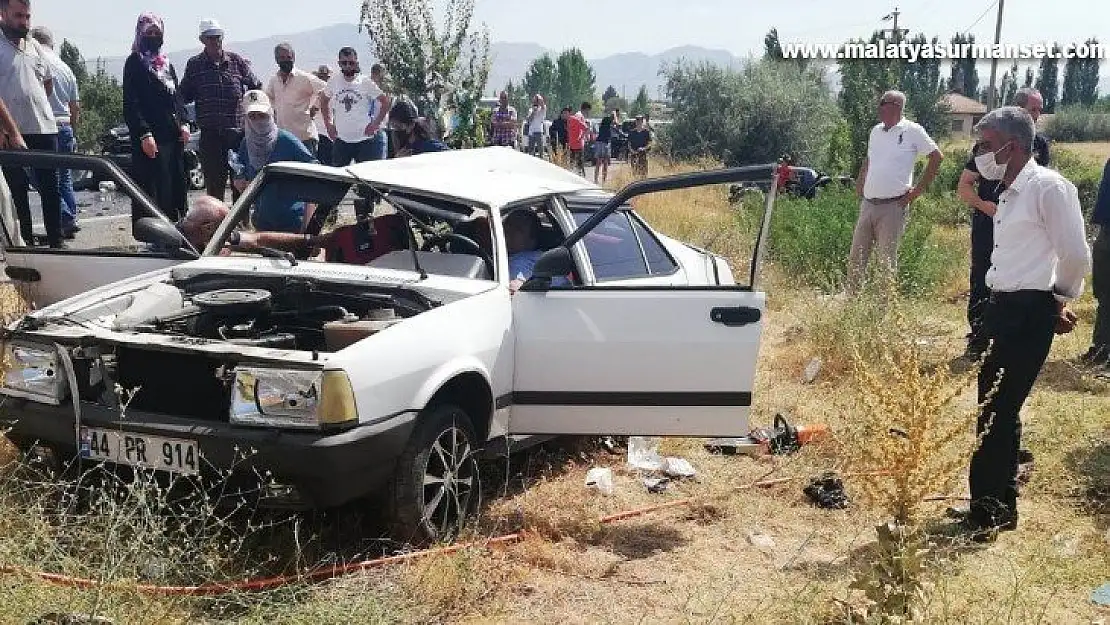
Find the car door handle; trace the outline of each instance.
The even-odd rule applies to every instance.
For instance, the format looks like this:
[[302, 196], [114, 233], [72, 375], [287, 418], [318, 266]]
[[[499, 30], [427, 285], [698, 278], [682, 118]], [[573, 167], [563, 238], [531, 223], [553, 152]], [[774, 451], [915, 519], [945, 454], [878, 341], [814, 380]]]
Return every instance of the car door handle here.
[[716, 307], [711, 310], [710, 318], [714, 322], [723, 324], [731, 327], [742, 326], [758, 322], [761, 318], [761, 311], [757, 308], [742, 306], [737, 307]]

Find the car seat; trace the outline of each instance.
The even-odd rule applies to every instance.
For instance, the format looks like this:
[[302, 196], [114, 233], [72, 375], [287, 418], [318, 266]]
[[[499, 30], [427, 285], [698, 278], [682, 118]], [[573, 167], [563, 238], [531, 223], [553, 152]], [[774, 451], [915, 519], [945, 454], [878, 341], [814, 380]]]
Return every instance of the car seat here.
[[407, 223], [401, 214], [387, 214], [372, 219], [372, 228], [365, 222], [347, 225], [336, 228], [334, 236], [325, 251], [327, 262], [360, 265], [364, 265], [385, 254], [393, 251], [410, 249], [411, 245]]

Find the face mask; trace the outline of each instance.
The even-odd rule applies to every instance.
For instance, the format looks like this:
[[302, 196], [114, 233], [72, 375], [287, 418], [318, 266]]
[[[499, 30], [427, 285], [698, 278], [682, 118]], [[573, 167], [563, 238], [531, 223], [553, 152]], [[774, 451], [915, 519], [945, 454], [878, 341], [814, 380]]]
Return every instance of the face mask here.
[[163, 44], [163, 37], [160, 35], [154, 35], [152, 36], [146, 36], [141, 39], [141, 46], [144, 51], [155, 51], [160, 49]]
[[257, 119], [248, 119], [247, 122], [251, 130], [254, 134], [263, 135], [267, 134], [273, 122], [269, 118]]
[[999, 164], [996, 159], [998, 152], [1001, 152], [1007, 146], [1005, 146], [994, 152], [988, 152], [975, 157], [975, 163], [980, 175], [988, 180], [1000, 180], [1004, 177], [1007, 167], [1006, 163]]
[[289, 74], [293, 69], [294, 65], [294, 61], [279, 61], [278, 64], [279, 69], [284, 73]]

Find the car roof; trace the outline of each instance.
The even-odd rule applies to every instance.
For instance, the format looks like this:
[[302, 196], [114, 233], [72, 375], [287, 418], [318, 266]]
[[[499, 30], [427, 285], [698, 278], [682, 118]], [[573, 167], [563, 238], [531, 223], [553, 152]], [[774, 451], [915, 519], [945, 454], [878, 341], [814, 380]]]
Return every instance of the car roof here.
[[351, 175], [364, 182], [417, 192], [423, 192], [475, 205], [497, 208], [532, 199], [553, 195], [600, 189], [597, 185], [559, 166], [508, 147], [488, 147], [427, 153], [403, 158], [372, 161], [356, 164], [347, 169]]

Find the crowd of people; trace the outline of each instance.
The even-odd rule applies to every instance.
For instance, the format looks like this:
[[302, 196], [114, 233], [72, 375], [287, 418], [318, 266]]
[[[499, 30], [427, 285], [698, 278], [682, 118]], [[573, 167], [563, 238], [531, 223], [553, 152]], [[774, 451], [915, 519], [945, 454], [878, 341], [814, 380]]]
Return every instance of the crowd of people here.
[[[613, 145], [623, 123], [620, 109], [606, 111], [595, 128], [591, 122], [592, 104], [584, 101], [576, 113], [571, 107], [562, 107], [558, 118], [547, 124], [548, 111], [546, 100], [542, 94], [533, 95], [531, 108], [523, 120], [519, 119], [517, 111], [510, 103], [508, 92], [501, 91], [498, 104], [491, 113], [490, 145], [516, 147], [522, 134], [526, 142], [525, 150], [538, 158], [550, 157], [554, 161], [560, 161], [563, 154], [569, 168], [586, 177], [586, 153], [589, 149], [593, 157], [595, 184], [606, 182], [612, 159]], [[627, 133], [629, 162], [635, 174], [642, 177], [647, 175], [647, 154], [653, 142], [653, 135], [647, 115], [637, 113], [634, 117], [635, 124]]]
[[[208, 196], [224, 202], [229, 186], [233, 203], [265, 164], [281, 161], [320, 163], [336, 166], [447, 149], [409, 100], [387, 93], [385, 67], [376, 63], [368, 76], [362, 73], [357, 51], [349, 46], [338, 50], [336, 76], [324, 64], [311, 73], [296, 67], [296, 51], [285, 42], [274, 49], [275, 72], [264, 85], [246, 58], [224, 47], [224, 30], [216, 19], [201, 20], [198, 35], [204, 49], [188, 60], [180, 74], [163, 49], [166, 27], [160, 16], [144, 12], [138, 19], [123, 75], [124, 116], [132, 145], [131, 172], [134, 179], [169, 219], [179, 223], [188, 212], [185, 148], [192, 135], [192, 121], [199, 130], [199, 158]], [[31, 0], [0, 0], [4, 44], [0, 49], [0, 147], [61, 152], [76, 151], [74, 128], [80, 120], [80, 97], [74, 72], [53, 52], [53, 34], [45, 28], [31, 29]], [[11, 234], [16, 244], [34, 244], [28, 191], [32, 183], [39, 192], [49, 247], [60, 248], [80, 230], [70, 170], [4, 168], [4, 179], [11, 192], [20, 230]], [[286, 232], [301, 232], [312, 219], [312, 207], [275, 193], [263, 194], [254, 207], [256, 226]], [[186, 111], [191, 103], [195, 108], [195, 120]]]
[[[1092, 222], [1100, 227], [1093, 257], [1076, 186], [1051, 167], [1050, 142], [1036, 131], [1036, 121], [1043, 108], [1043, 96], [1033, 88], [1018, 89], [1012, 104], [988, 112], [976, 125], [979, 136], [958, 183], [958, 196], [972, 210], [970, 295], [967, 312], [970, 330], [962, 362], [979, 362], [978, 387], [979, 415], [977, 431], [981, 441], [970, 460], [969, 477], [971, 500], [969, 508], [954, 511], [973, 541], [990, 541], [1000, 532], [1018, 528], [1019, 465], [1032, 461], [1032, 453], [1021, 445], [1022, 422], [1019, 414], [1047, 358], [1055, 335], [1072, 332], [1078, 318], [1067, 306], [1083, 294], [1086, 276], [1093, 271], [1095, 292], [1099, 305], [1091, 349], [1080, 359], [1086, 364], [1105, 368], [1110, 361], [1110, 276], [1110, 253], [1110, 161], [1107, 166]], [[925, 129], [904, 117], [905, 94], [888, 90], [878, 101], [878, 122], [870, 132], [867, 157], [856, 182], [861, 207], [850, 251], [848, 293], [856, 293], [873, 248], [879, 251], [879, 266], [889, 274], [897, 271], [897, 252], [912, 203], [932, 184], [944, 155]], [[916, 185], [912, 178], [917, 157], [927, 156], [928, 164]]]

